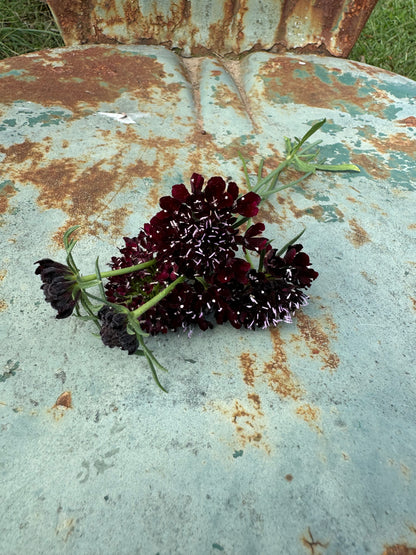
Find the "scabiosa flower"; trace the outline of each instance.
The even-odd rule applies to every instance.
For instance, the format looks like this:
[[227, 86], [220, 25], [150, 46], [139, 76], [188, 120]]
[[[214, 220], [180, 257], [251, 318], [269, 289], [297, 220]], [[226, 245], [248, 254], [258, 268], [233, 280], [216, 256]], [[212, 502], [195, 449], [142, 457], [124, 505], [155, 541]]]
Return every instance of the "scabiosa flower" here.
[[[233, 226], [236, 221], [236, 215], [251, 217], [257, 213], [260, 196], [251, 192], [238, 199], [239, 189], [234, 182], [227, 183], [219, 176], [208, 179], [207, 185], [203, 189], [204, 179], [198, 173], [191, 176], [191, 193], [183, 184], [175, 185], [172, 189], [172, 196], [165, 196], [160, 199], [161, 210], [144, 227], [145, 232], [153, 242], [154, 248], [159, 264], [174, 269], [174, 274], [193, 278], [197, 276], [207, 277], [214, 274], [232, 258], [244, 240]], [[254, 237], [248, 235], [244, 246], [249, 249], [250, 241], [254, 245]], [[255, 228], [252, 232], [259, 233], [262, 228]]]
[[136, 335], [128, 334], [127, 327], [128, 319], [126, 314], [120, 312], [116, 312], [112, 307], [105, 305], [99, 311], [97, 315], [102, 323], [100, 333], [101, 339], [105, 345], [111, 348], [117, 347], [127, 351], [129, 355], [134, 354], [138, 347], [138, 341]]
[[283, 258], [278, 256], [277, 249], [271, 249], [266, 255], [264, 261], [265, 270], [273, 276], [286, 279], [296, 287], [305, 288], [309, 288], [312, 282], [320, 275], [310, 267], [310, 258], [305, 252], [301, 252], [303, 247], [301, 244], [290, 245]]
[[73, 312], [81, 293], [76, 286], [76, 277], [72, 272], [68, 266], [54, 261], [50, 259], [42, 259], [34, 263], [40, 265], [35, 269], [35, 274], [40, 276], [43, 283], [41, 287], [44, 293], [46, 301], [58, 312], [56, 318], [61, 319], [69, 317]]
[[252, 269], [247, 273], [247, 283], [243, 285], [235, 282], [229, 282], [227, 294], [223, 290], [220, 299], [216, 299], [216, 310], [215, 315], [218, 324], [228, 320], [236, 328], [243, 326], [249, 329], [264, 328], [275, 326], [281, 321], [290, 323], [296, 310], [308, 303], [308, 297], [302, 290], [310, 286], [312, 281], [318, 277], [318, 273], [311, 268], [309, 256], [302, 251], [302, 245], [298, 244], [289, 247], [284, 257], [279, 256], [276, 249], [271, 249], [266, 253], [264, 261], [265, 272]]
[[204, 330], [213, 326], [205, 317], [211, 310], [212, 290], [230, 282], [247, 283], [247, 274], [251, 267], [248, 262], [236, 256], [238, 250], [259, 252], [267, 247], [268, 240], [260, 236], [264, 229], [264, 224], [251, 225], [242, 235], [235, 225], [236, 216], [251, 217], [257, 213], [260, 197], [254, 193], [248, 193], [239, 198], [239, 189], [234, 182], [227, 183], [220, 177], [211, 177], [204, 188], [204, 178], [195, 172], [190, 179], [191, 186], [190, 190], [183, 184], [173, 185], [171, 195], [160, 198], [160, 210], [135, 238], [124, 238], [125, 245], [120, 251], [122, 257], [112, 257], [112, 269], [114, 270], [152, 259], [156, 262], [154, 266], [126, 275], [110, 277], [105, 287], [107, 299], [114, 304], [122, 304], [132, 310], [139, 308], [181, 275], [187, 277], [187, 283], [183, 283], [141, 317], [138, 322], [144, 331], [155, 334], [197, 325]]

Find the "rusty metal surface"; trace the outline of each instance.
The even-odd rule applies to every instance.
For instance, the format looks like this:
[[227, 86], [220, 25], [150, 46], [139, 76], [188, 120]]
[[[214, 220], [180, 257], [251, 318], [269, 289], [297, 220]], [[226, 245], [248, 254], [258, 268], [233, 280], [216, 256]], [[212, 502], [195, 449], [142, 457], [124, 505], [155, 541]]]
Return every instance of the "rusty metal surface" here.
[[184, 56], [214, 53], [224, 56], [235, 56], [245, 52], [256, 50], [280, 51], [295, 50], [324, 53], [341, 57], [347, 57], [378, 0], [261, 0], [223, 0], [213, 2], [209, 0], [181, 0], [177, 2], [141, 0], [47, 0], [66, 44], [71, 45], [92, 43], [157, 44], [180, 50]]
[[[356, 62], [305, 55], [250, 54], [239, 63], [210, 57], [184, 60], [160, 46], [89, 46], [47, 51], [0, 62], [0, 207], [1, 211], [0, 324], [0, 469], [1, 475], [0, 552], [5, 553], [101, 553], [354, 554], [411, 553], [416, 544], [415, 293], [416, 82]], [[46, 255], [63, 261], [61, 233], [72, 224], [83, 224], [76, 252], [84, 273], [89, 273], [98, 252], [102, 265], [114, 255], [123, 235], [133, 235], [155, 212], [158, 198], [196, 171], [206, 175], [221, 174], [244, 183], [237, 151], [256, 162], [265, 155], [269, 170], [283, 157], [283, 136], [301, 136], [309, 124], [323, 117], [329, 119], [322, 132], [323, 150], [335, 163], [350, 160], [362, 167], [361, 175], [321, 174], [268, 202], [259, 215], [278, 244], [284, 242], [306, 225], [305, 246], [321, 276], [311, 288], [311, 301], [293, 324], [262, 332], [246, 332], [223, 326], [205, 333], [167, 335], [153, 339], [151, 345], [171, 372], [162, 378], [170, 394], [158, 391], [144, 362], [104, 347], [78, 319], [56, 321], [35, 280], [33, 262]]]

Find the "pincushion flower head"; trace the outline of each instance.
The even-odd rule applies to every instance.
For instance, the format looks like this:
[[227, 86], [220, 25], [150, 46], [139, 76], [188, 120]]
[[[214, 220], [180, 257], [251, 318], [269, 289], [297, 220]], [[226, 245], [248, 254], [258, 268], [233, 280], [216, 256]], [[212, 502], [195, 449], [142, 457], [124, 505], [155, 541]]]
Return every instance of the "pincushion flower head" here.
[[[264, 178], [262, 160], [254, 186], [249, 176], [245, 160], [241, 157], [246, 180], [246, 193], [241, 193], [235, 181], [226, 182], [220, 175], [206, 180], [198, 173], [192, 173], [189, 188], [182, 183], [173, 186], [170, 194], [159, 199], [160, 210], [140, 229], [135, 237], [124, 237], [124, 244], [117, 256], [112, 257], [109, 271], [100, 271], [97, 257], [94, 274], [82, 276], [71, 255], [76, 241], [69, 237], [78, 227], [70, 228], [64, 235], [64, 244], [67, 254], [67, 265], [47, 259], [38, 260], [36, 274], [40, 275], [45, 298], [57, 312], [57, 319], [66, 318], [73, 313], [96, 324], [103, 343], [111, 348], [117, 347], [132, 354], [145, 356], [157, 384], [163, 389], [156, 372], [157, 368], [164, 370], [147, 345], [144, 337], [182, 328], [190, 332], [197, 326], [203, 331], [228, 322], [235, 328], [257, 329], [275, 326], [282, 322], [290, 322], [297, 309], [306, 305], [308, 300], [305, 291], [318, 276], [301, 244], [297, 242], [303, 231], [280, 249], [272, 248], [272, 241], [263, 236], [265, 225], [252, 219], [258, 215], [260, 202], [296, 183], [318, 170], [341, 171], [359, 171], [357, 167], [349, 164], [333, 166], [314, 163], [318, 152], [310, 149], [315, 145], [303, 146], [306, 140], [324, 124], [324, 120], [314, 125], [303, 137], [293, 142], [286, 138], [286, 158]], [[292, 183], [278, 184], [280, 173], [289, 166], [293, 166], [304, 175]], [[98, 294], [88, 292], [93, 287], [98, 288]]]
[[258, 206], [261, 200], [259, 195], [250, 192], [238, 199], [239, 189], [234, 182], [226, 184], [222, 177], [217, 176], [210, 178], [204, 188], [204, 179], [201, 175], [194, 173], [191, 178], [191, 192], [182, 183], [172, 187], [172, 195], [160, 198], [161, 210], [144, 227], [144, 231], [153, 242], [159, 265], [170, 270], [176, 275], [185, 275], [191, 278], [198, 276], [206, 277], [218, 271], [230, 258], [234, 257], [242, 241], [238, 231], [234, 226], [237, 215], [252, 217], [258, 213]]
[[56, 319], [67, 318], [72, 314], [80, 295], [80, 291], [76, 283], [76, 277], [68, 266], [47, 258], [35, 262], [38, 266], [35, 271], [35, 274], [39, 275], [43, 283], [41, 287], [44, 293], [46, 301], [57, 311]]

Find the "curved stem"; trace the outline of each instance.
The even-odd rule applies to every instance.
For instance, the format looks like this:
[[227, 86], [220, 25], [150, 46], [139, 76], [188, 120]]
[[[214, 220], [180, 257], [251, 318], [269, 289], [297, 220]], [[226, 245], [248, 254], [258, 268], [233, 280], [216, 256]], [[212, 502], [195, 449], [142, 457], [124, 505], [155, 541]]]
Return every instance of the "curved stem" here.
[[[156, 259], [152, 259], [152, 260], [132, 266], [115, 270], [108, 271], [100, 273], [101, 278], [105, 278], [115, 276], [123, 275], [128, 273], [132, 273], [136, 271], [150, 267], [156, 263]], [[80, 282], [92, 281], [98, 277], [97, 274], [90, 274], [86, 276], [80, 276]]]

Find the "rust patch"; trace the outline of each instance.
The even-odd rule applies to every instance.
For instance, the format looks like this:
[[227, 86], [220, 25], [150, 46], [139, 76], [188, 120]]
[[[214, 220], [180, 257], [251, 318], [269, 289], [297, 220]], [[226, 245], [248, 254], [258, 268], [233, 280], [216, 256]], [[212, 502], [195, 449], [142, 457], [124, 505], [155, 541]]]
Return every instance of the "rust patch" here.
[[355, 248], [358, 248], [362, 246], [366, 243], [372, 241], [367, 233], [358, 223], [355, 218], [348, 221], [351, 230], [352, 231], [346, 234], [346, 238], [352, 243]]
[[4, 77], [0, 80], [0, 98], [4, 104], [11, 104], [19, 98], [42, 105], [58, 105], [74, 112], [80, 109], [96, 108], [103, 102], [112, 103], [127, 90], [140, 99], [148, 99], [157, 94], [163, 95], [166, 101], [172, 100], [172, 95], [176, 94], [181, 84], [176, 83], [168, 84], [163, 81], [166, 76], [162, 63], [151, 57], [134, 55], [108, 47], [93, 46], [83, 50], [59, 50], [58, 54], [52, 50], [14, 58], [10, 61], [2, 62], [3, 68], [21, 72], [19, 76], [12, 75]]
[[281, 338], [279, 328], [275, 327], [270, 329], [274, 353], [273, 358], [268, 362], [264, 363], [263, 374], [267, 377], [269, 386], [273, 390], [282, 398], [290, 398], [297, 401], [304, 393], [302, 388], [296, 379], [292, 374], [287, 363], [287, 357], [283, 347], [283, 342]]
[[304, 404], [299, 406], [296, 410], [296, 414], [308, 423], [313, 429], [319, 433], [322, 433], [322, 430], [317, 423], [320, 418], [320, 410], [318, 407], [314, 407], [309, 404]]
[[416, 141], [406, 133], [400, 132], [402, 133], [396, 133], [382, 139], [371, 135], [368, 138], [369, 142], [376, 148], [378, 152], [383, 153], [388, 153], [392, 150], [403, 152], [407, 154], [411, 157], [416, 157]]
[[416, 555], [416, 548], [407, 546], [406, 544], [393, 544], [395, 545], [386, 546], [382, 554], [383, 555]]
[[257, 217], [258, 221], [269, 223], [278, 223], [283, 220], [282, 215], [278, 213], [271, 202], [266, 200], [260, 204], [259, 211]]
[[410, 127], [416, 127], [416, 117], [412, 116], [410, 116], [401, 120], [398, 120], [398, 123], [403, 126]]
[[39, 162], [45, 158], [45, 154], [49, 153], [50, 147], [49, 141], [51, 140], [48, 136], [43, 143], [36, 143], [26, 139], [24, 142], [13, 145], [7, 148], [0, 145], [0, 153], [4, 154], [6, 157], [3, 163], [7, 163], [11, 165], [15, 165], [25, 163], [29, 158], [34, 162]]
[[379, 157], [362, 154], [354, 154], [354, 159], [355, 163], [365, 170], [371, 177], [378, 179], [388, 179], [390, 176], [390, 171], [387, 166], [380, 161]]
[[408, 229], [416, 229], [416, 223], [413, 223], [408, 225]]
[[243, 370], [243, 379], [246, 384], [251, 387], [255, 386], [254, 385], [255, 371], [255, 358], [250, 353], [246, 352], [240, 355], [240, 364]]
[[331, 107], [345, 112], [349, 111], [349, 104], [360, 107], [363, 112], [370, 111], [382, 115], [386, 103], [380, 102], [380, 98], [375, 98], [369, 94], [364, 95], [360, 94], [360, 85], [362, 84], [358, 78], [352, 85], [341, 83], [335, 71], [325, 73], [328, 81], [324, 81], [315, 74], [316, 68], [315, 64], [294, 58], [289, 59], [281, 56], [277, 56], [270, 59], [262, 65], [259, 74], [268, 84], [264, 88], [264, 94], [271, 102], [275, 102], [282, 98], [290, 97], [290, 101], [296, 104], [327, 109]]
[[244, 407], [240, 401], [236, 400], [231, 412], [231, 419], [240, 442], [243, 447], [249, 444], [259, 448], [264, 448], [267, 453], [270, 454], [270, 447], [262, 441], [263, 435], [263, 431], [265, 427], [263, 420], [264, 414], [261, 410], [260, 398], [256, 394], [252, 394], [248, 396], [249, 404], [249, 408]]
[[67, 409], [69, 408], [73, 408], [72, 405], [72, 396], [70, 391], [65, 391], [58, 397], [54, 405], [53, 405], [52, 409], [57, 409], [55, 408], [62, 407]]
[[413, 309], [414, 310], [416, 311], [416, 299], [412, 297], [410, 297], [411, 301], [412, 301]]
[[228, 106], [232, 106], [233, 110], [240, 116], [244, 118], [248, 116], [247, 112], [239, 94], [224, 83], [216, 85], [215, 90], [214, 97], [217, 105], [224, 108]]
[[[68, 215], [68, 219], [62, 227], [54, 234], [54, 238], [60, 245], [62, 232], [72, 225], [83, 225], [83, 232], [98, 233], [103, 231], [111, 231], [122, 235], [123, 224], [131, 212], [128, 207], [109, 209], [109, 197], [111, 193], [117, 194], [120, 188], [118, 173], [120, 169], [120, 156], [115, 156], [111, 159], [105, 159], [92, 165], [88, 168], [80, 169], [85, 163], [85, 159], [62, 157], [58, 159], [50, 160], [45, 164], [46, 155], [50, 149], [50, 139], [46, 138], [42, 143], [34, 143], [27, 140], [23, 143], [11, 146], [7, 149], [0, 147], [0, 151], [6, 155], [3, 165], [9, 175], [19, 182], [32, 184], [40, 191], [36, 202], [43, 210], [54, 209], [59, 209]], [[8, 197], [3, 194], [9, 192], [9, 186], [5, 186], [0, 197], [0, 205], [3, 209], [1, 201], [6, 202]], [[111, 170], [104, 169], [107, 165]]]
[[8, 211], [9, 207], [9, 202], [12, 197], [16, 194], [16, 189], [10, 184], [6, 185], [0, 189], [0, 214], [4, 214]]
[[294, 479], [293, 478], [292, 474], [288, 474], [283, 478], [289, 482], [290, 482]]
[[8, 306], [5, 300], [1, 299], [0, 300], [0, 312], [2, 312], [6, 310]]
[[7, 274], [7, 270], [0, 270], [0, 282], [2, 282], [6, 276]]
[[357, 198], [352, 197], [348, 196], [350, 197], [346, 197], [346, 201], [347, 200], [353, 203], [357, 203], [362, 204], [361, 202], [356, 199]]
[[339, 366], [340, 360], [337, 354], [331, 351], [330, 346], [330, 339], [326, 331], [331, 331], [333, 338], [336, 339], [336, 326], [331, 317], [327, 315], [321, 319], [313, 319], [302, 311], [297, 312], [297, 326], [300, 333], [310, 351], [311, 355], [319, 357], [323, 364], [320, 369], [324, 370], [327, 369], [331, 372], [335, 371]]

